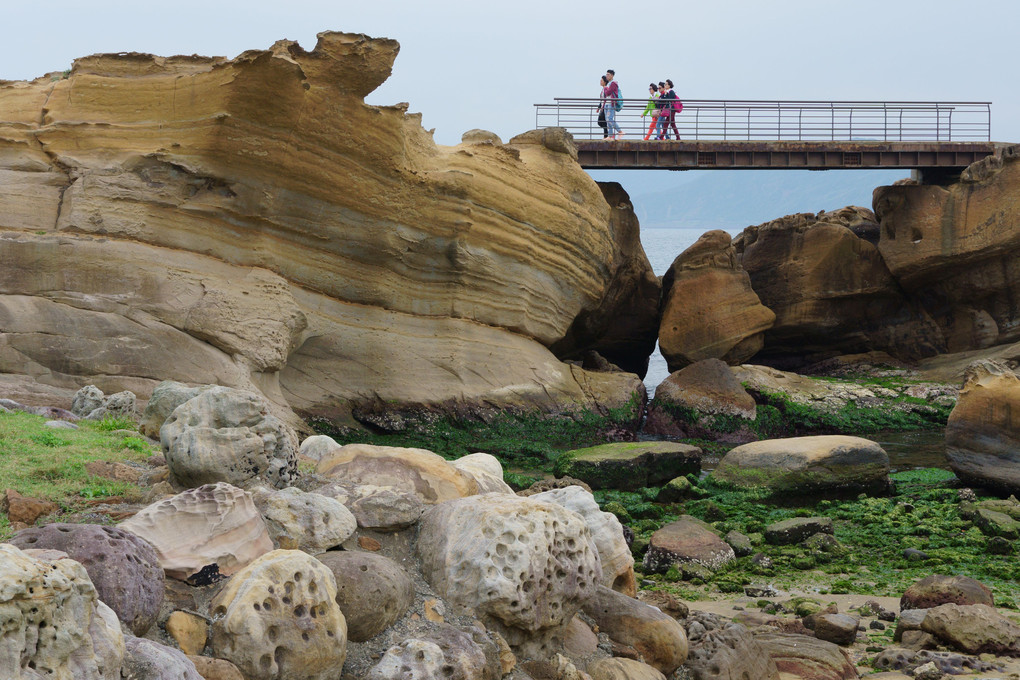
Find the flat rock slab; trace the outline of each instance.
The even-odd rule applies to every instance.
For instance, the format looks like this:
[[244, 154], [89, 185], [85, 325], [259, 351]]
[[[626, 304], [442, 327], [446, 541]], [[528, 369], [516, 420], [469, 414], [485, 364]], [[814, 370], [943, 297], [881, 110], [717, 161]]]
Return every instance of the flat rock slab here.
[[768, 488], [777, 493], [814, 493], [830, 491], [880, 491], [888, 485], [889, 462], [888, 455], [877, 443], [862, 438], [839, 435], [824, 435], [759, 441], [736, 447], [723, 457], [713, 475], [715, 479], [743, 488]]
[[767, 527], [765, 531], [765, 539], [767, 543], [774, 545], [789, 545], [799, 543], [813, 535], [821, 533], [830, 535], [834, 533], [833, 519], [826, 517], [797, 517], [775, 523]]
[[608, 489], [635, 490], [643, 487], [660, 486], [679, 476], [700, 473], [702, 452], [700, 448], [683, 443], [661, 442], [629, 442], [613, 443], [565, 452], [556, 462], [555, 473], [557, 477], [569, 476], [581, 479], [593, 489]]

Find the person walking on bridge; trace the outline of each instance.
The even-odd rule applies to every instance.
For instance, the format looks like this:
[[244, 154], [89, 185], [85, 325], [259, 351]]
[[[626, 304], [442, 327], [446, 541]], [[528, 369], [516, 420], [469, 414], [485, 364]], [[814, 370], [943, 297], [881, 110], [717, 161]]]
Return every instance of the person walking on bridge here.
[[676, 115], [682, 109], [682, 105], [679, 101], [679, 97], [674, 90], [674, 85], [672, 79], [667, 79], [666, 82], [668, 89], [667, 96], [670, 100], [669, 115], [668, 122], [674, 133], [675, 139], [679, 141], [680, 137], [675, 122]]
[[607, 69], [606, 78], [608, 83], [604, 91], [604, 95], [606, 102], [604, 108], [606, 112], [607, 131], [611, 139], [620, 139], [623, 135], [621, 128], [617, 123], [615, 117], [621, 99], [619, 86], [615, 81], [615, 71], [611, 69]]
[[605, 90], [608, 83], [605, 76], [600, 77], [599, 104], [597, 110], [598, 114], [597, 123], [602, 130], [603, 138], [607, 138], [609, 134], [608, 129], [606, 111], [606, 105]]
[[650, 95], [645, 109], [641, 115], [643, 119], [647, 115], [651, 114], [651, 123], [643, 140], [649, 140], [657, 125], [658, 115], [658, 109], [656, 105], [656, 101], [659, 96], [658, 89], [655, 83], [650, 83], [649, 88]]

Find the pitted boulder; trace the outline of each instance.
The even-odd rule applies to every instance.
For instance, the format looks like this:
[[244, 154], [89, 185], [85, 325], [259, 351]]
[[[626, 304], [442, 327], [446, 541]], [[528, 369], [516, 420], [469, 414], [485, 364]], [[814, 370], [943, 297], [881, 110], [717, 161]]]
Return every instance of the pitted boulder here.
[[261, 557], [234, 575], [209, 605], [213, 619], [211, 641], [213, 656], [233, 662], [249, 680], [337, 680], [347, 654], [347, 628], [344, 616], [336, 602], [336, 586], [333, 573], [316, 559], [300, 551], [276, 550]]
[[682, 565], [692, 563], [714, 570], [735, 559], [734, 549], [705, 523], [691, 516], [683, 515], [676, 521], [662, 527], [652, 534], [644, 559], [644, 567], [651, 572], [666, 572], [672, 564]]
[[94, 385], [89, 385], [78, 390], [72, 398], [71, 412], [77, 416], [89, 420], [100, 420], [110, 417], [119, 417], [136, 418], [136, 395], [129, 391], [124, 391], [108, 396]]
[[133, 637], [129, 637], [125, 639], [126, 651], [123, 675], [131, 680], [203, 680], [192, 661], [182, 652], [148, 639]]
[[98, 594], [99, 599], [112, 608], [120, 620], [136, 635], [143, 635], [156, 620], [164, 596], [164, 573], [155, 550], [148, 542], [125, 530], [115, 527], [86, 524], [70, 524], [58, 523], [20, 531], [10, 540], [11, 544], [23, 549], [59, 550], [84, 566]]
[[146, 436], [158, 439], [160, 435], [160, 429], [170, 415], [177, 407], [204, 392], [216, 386], [208, 385], [193, 387], [174, 381], [163, 381], [155, 387], [146, 406], [139, 423], [139, 431]]
[[952, 576], [935, 574], [920, 580], [908, 587], [901, 598], [900, 610], [927, 609], [949, 603], [961, 605], [980, 604], [994, 606], [992, 592], [987, 586], [971, 578], [957, 575]]
[[593, 593], [602, 576], [601, 564], [589, 530], [580, 516], [556, 504], [506, 494], [486, 494], [450, 501], [430, 508], [422, 517], [417, 545], [424, 577], [436, 591], [456, 608], [469, 612], [502, 634], [510, 644], [520, 644], [541, 631], [560, 627], [567, 623]]
[[584, 612], [593, 618], [600, 630], [617, 642], [634, 648], [642, 655], [646, 663], [668, 676], [684, 663], [688, 655], [688, 641], [684, 630], [676, 620], [654, 607], [600, 585], [594, 595], [584, 605]]
[[161, 565], [168, 576], [197, 585], [203, 585], [233, 573], [274, 548], [265, 524], [249, 493], [224, 483], [192, 489], [154, 503], [119, 525], [123, 529], [143, 538], [154, 546]]
[[321, 460], [317, 468], [319, 473], [357, 484], [387, 486], [409, 493], [414, 493], [425, 503], [430, 505], [453, 499], [478, 494], [479, 488], [478, 483], [471, 474], [457, 468], [437, 454], [423, 449], [377, 446], [362, 444], [350, 444], [340, 448]]
[[427, 506], [417, 494], [392, 487], [355, 484], [338, 478], [326, 485], [315, 490], [316, 493], [330, 497], [343, 504], [351, 510], [359, 527], [384, 532], [396, 532], [407, 528], [417, 523]]
[[577, 513], [584, 519], [599, 553], [603, 574], [601, 584], [631, 597], [635, 596], [637, 591], [633, 565], [634, 561], [623, 532], [623, 528], [616, 516], [600, 509], [591, 492], [575, 485], [561, 489], [552, 490], [530, 496], [536, 500], [553, 502]]
[[317, 556], [318, 560], [330, 569], [336, 578], [337, 592], [336, 601], [344, 615], [348, 626], [348, 639], [354, 642], [363, 642], [374, 637], [393, 624], [405, 614], [413, 602], [415, 593], [412, 579], [402, 567], [391, 559], [374, 553], [355, 551], [331, 551]]
[[779, 680], [780, 676], [776, 664], [746, 628], [740, 624], [724, 622], [713, 616], [698, 612], [694, 612], [685, 621], [690, 650], [685, 666], [691, 670], [695, 678], [707, 680]]
[[0, 668], [5, 678], [68, 680], [121, 680], [120, 671], [124, 656], [124, 640], [116, 615], [99, 600], [84, 567], [78, 562], [58, 556], [52, 560], [36, 558], [11, 545], [0, 544], [0, 643]]
[[88, 385], [79, 389], [72, 397], [71, 412], [77, 416], [83, 418], [102, 406], [106, 395], [97, 387], [93, 385]]
[[716, 479], [743, 488], [767, 488], [776, 493], [814, 493], [830, 491], [882, 491], [888, 488], [889, 457], [879, 444], [863, 438], [839, 435], [823, 435], [759, 441], [745, 444], [733, 449], [722, 458], [712, 476]]
[[482, 631], [461, 631], [447, 624], [439, 624], [423, 634], [403, 641], [389, 649], [377, 665], [368, 672], [365, 680], [405, 680], [409, 678], [416, 680], [498, 680], [502, 675], [496, 655], [485, 653], [485, 647], [493, 648], [493, 643], [487, 639]]
[[297, 451], [296, 434], [275, 417], [269, 414], [267, 405], [260, 397], [252, 393], [225, 387], [214, 387], [194, 397], [176, 408], [160, 429], [160, 437], [172, 482], [182, 489], [220, 482], [241, 486], [262, 483], [279, 488], [286, 486], [297, 476]]
[[252, 497], [264, 520], [275, 545], [280, 548], [302, 550], [313, 554], [327, 550], [341, 544], [355, 532], [357, 523], [351, 511], [337, 500], [317, 493], [307, 493], [292, 487], [277, 491], [262, 487], [252, 492]]

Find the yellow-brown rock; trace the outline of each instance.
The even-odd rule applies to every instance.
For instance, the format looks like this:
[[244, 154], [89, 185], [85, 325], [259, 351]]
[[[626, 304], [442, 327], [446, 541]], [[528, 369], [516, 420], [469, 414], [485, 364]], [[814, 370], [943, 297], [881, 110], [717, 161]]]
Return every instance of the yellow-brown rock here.
[[967, 484], [1003, 489], [1013, 493], [1020, 493], [1020, 400], [1020, 377], [1004, 363], [982, 360], [975, 363], [966, 370], [964, 385], [959, 394], [957, 403], [949, 417], [946, 429], [946, 453], [951, 469]]
[[191, 656], [201, 654], [208, 641], [209, 628], [208, 624], [203, 618], [191, 613], [179, 610], [171, 613], [165, 623], [165, 628], [168, 634], [185, 654]]
[[663, 280], [664, 305], [659, 330], [659, 346], [671, 373], [702, 359], [717, 358], [732, 364], [742, 363], [759, 351], [763, 343], [763, 334], [773, 323], [776, 315], [762, 304], [752, 287], [747, 273], [740, 267], [729, 235], [723, 230], [709, 231], [676, 258]]
[[794, 368], [837, 355], [882, 350], [897, 358], [913, 360], [946, 350], [941, 331], [916, 300], [908, 300], [888, 269], [877, 247], [854, 231], [870, 236], [869, 224], [877, 228], [874, 215], [864, 208], [848, 207], [837, 211], [791, 215], [746, 229], [733, 242], [740, 261], [762, 303], [776, 314], [774, 325], [764, 333], [764, 346], [757, 359]]
[[907, 292], [923, 301], [927, 310], [943, 330], [949, 352], [957, 352], [1020, 340], [1020, 230], [1016, 229], [1020, 214], [1020, 146], [1011, 146], [966, 168], [959, 182], [946, 186], [907, 184], [876, 188], [873, 200], [881, 227], [880, 250], [890, 270]]
[[456, 409], [481, 404], [551, 412], [620, 406], [630, 398], [637, 382], [621, 376], [589, 377], [560, 362], [548, 348], [563, 339], [580, 315], [599, 309], [624, 256], [609, 227], [610, 209], [595, 182], [580, 168], [570, 136], [560, 129], [528, 133], [503, 144], [492, 136], [474, 134], [458, 147], [439, 147], [405, 106], [367, 106], [362, 99], [388, 77], [399, 46], [393, 41], [327, 31], [310, 53], [289, 40], [228, 59], [131, 54], [97, 55], [77, 60], [67, 77], [0, 84], [0, 178], [0, 372], [71, 390], [88, 381], [107, 392], [130, 389], [144, 399], [161, 379], [259, 390], [285, 415], [292, 412], [344, 418], [358, 404], [399, 403]]

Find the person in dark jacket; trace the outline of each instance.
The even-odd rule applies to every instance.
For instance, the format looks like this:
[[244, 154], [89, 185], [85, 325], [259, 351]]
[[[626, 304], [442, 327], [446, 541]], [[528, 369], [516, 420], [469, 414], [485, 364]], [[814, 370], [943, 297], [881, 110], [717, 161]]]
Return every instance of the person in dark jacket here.
[[678, 96], [675, 92], [673, 83], [670, 79], [666, 79], [666, 84], [668, 88], [667, 97], [670, 101], [668, 124], [671, 126], [676, 140], [681, 139], [675, 123], [675, 117], [678, 112], [676, 109], [676, 103], [678, 100]]
[[603, 138], [607, 138], [609, 134], [608, 129], [608, 125], [606, 120], [605, 103], [605, 90], [607, 83], [606, 77], [602, 76], [600, 79], [600, 89], [599, 93], [600, 101], [598, 108], [598, 114], [597, 123], [600, 128], [602, 128]]
[[668, 131], [667, 126], [672, 105], [672, 101], [668, 96], [668, 89], [665, 82], [659, 82], [659, 89], [660, 95], [657, 101], [658, 115], [658, 119], [656, 129], [656, 139], [661, 140], [668, 139]]

